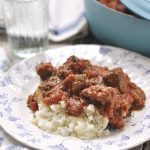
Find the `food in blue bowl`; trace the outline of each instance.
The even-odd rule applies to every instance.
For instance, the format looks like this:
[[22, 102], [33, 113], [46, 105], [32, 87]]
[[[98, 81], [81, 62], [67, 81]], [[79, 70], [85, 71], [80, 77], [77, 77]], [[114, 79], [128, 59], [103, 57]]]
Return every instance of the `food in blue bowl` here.
[[120, 1], [121, 0], [97, 0], [97, 2], [99, 2], [110, 8], [115, 9], [113, 10], [118, 10], [118, 11], [126, 13], [127, 10], [124, 6]]
[[150, 57], [150, 21], [129, 14], [123, 13], [117, 10], [110, 8], [104, 4], [95, 0], [84, 0], [85, 4], [86, 14], [92, 34], [103, 43], [108, 45], [112, 45], [124, 48], [138, 52]]

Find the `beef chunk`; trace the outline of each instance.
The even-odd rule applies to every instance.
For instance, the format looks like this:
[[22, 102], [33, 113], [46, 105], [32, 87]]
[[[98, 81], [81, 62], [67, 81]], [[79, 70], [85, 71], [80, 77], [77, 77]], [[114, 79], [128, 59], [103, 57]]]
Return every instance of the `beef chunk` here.
[[112, 102], [111, 100], [112, 103], [107, 104], [107, 102], [105, 105], [98, 108], [100, 114], [108, 117], [109, 119], [109, 124], [113, 127], [119, 129], [123, 128], [124, 126], [124, 120], [123, 120], [128, 114], [129, 116], [130, 111], [133, 101], [133, 99], [131, 95], [129, 94], [118, 94], [117, 96], [116, 94], [116, 98], [115, 96]]
[[118, 111], [112, 107], [111, 106], [109, 103], [108, 105], [102, 106], [98, 108], [99, 113], [104, 116], [108, 117], [109, 121], [109, 125], [113, 127], [113, 128], [120, 129], [124, 127], [124, 122], [123, 118], [120, 114], [119, 111]]
[[115, 87], [119, 89], [121, 93], [130, 93], [130, 94], [133, 98], [134, 100], [132, 106], [133, 104], [132, 108], [133, 110], [136, 109], [140, 109], [144, 107], [145, 101], [145, 95], [143, 91], [143, 90], [136, 86], [136, 84], [132, 83], [129, 78], [128, 75], [123, 72], [121, 68], [116, 68], [114, 69], [113, 69], [106, 73], [103, 77], [104, 81], [107, 86]]
[[125, 123], [123, 118], [118, 117], [118, 112], [116, 112], [113, 118], [110, 118], [109, 123], [112, 127], [118, 129], [122, 129], [124, 127]]
[[38, 110], [38, 105], [35, 97], [33, 96], [35, 95], [29, 95], [27, 102], [27, 106], [34, 112]]
[[76, 79], [74, 74], [71, 74], [69, 75], [64, 79], [62, 83], [63, 87], [63, 89], [67, 90], [72, 88], [72, 85], [75, 80]]
[[133, 98], [134, 99], [132, 108], [133, 110], [142, 109], [144, 107], [145, 103], [145, 94], [143, 90], [134, 84], [135, 83], [130, 82], [129, 85], [130, 89], [130, 93]]
[[134, 90], [133, 90], [130, 92], [132, 96], [134, 99], [133, 105], [132, 109], [134, 110], [141, 109], [145, 106], [145, 95], [143, 91], [139, 88], [138, 88]]
[[69, 74], [73, 74], [72, 70], [67, 67], [68, 66], [62, 65], [64, 66], [60, 66], [57, 71], [57, 75], [62, 79], [65, 79]]
[[133, 102], [134, 100], [132, 96], [128, 93], [129, 94], [125, 93], [127, 94], [117, 95], [112, 105], [113, 108], [119, 112], [122, 117], [125, 117], [130, 114], [130, 110]]
[[67, 113], [70, 115], [75, 116], [79, 116], [83, 111], [83, 103], [79, 100], [81, 99], [77, 97], [73, 97], [67, 100], [66, 110], [67, 108]]
[[107, 103], [112, 103], [112, 102], [115, 97], [115, 96], [119, 94], [119, 91], [116, 89], [111, 87], [107, 87], [99, 85], [95, 85], [97, 86], [90, 86], [90, 87], [83, 90], [82, 89], [81, 95], [86, 98], [87, 98], [92, 101], [96, 101], [99, 102], [104, 105]]
[[109, 71], [105, 74], [103, 76], [104, 81], [107, 86], [115, 87], [119, 89], [121, 93], [124, 93], [129, 92], [128, 84], [129, 82], [129, 78], [127, 74], [125, 74], [121, 68], [115, 68]]
[[78, 62], [80, 60], [77, 56], [73, 55], [69, 57], [68, 57], [67, 61], [64, 63], [65, 65], [68, 64]]
[[65, 79], [69, 74], [73, 74], [73, 72], [69, 66], [79, 60], [76, 56], [71, 56], [66, 60], [68, 61], [64, 62], [64, 64], [58, 68], [57, 73], [57, 74], [60, 78]]
[[103, 78], [105, 82], [106, 85], [113, 87], [118, 87], [119, 85], [119, 75], [113, 72], [108, 72], [107, 74], [103, 76]]
[[67, 77], [68, 75], [72, 73], [73, 74], [79, 74], [83, 73], [84, 70], [89, 66], [91, 66], [91, 64], [89, 60], [81, 59], [80, 59], [75, 56], [70, 56], [67, 60], [63, 65], [59, 67], [57, 72], [58, 76], [62, 78], [63, 79]]
[[79, 73], [83, 73], [84, 70], [89, 66], [90, 66], [90, 61], [88, 60], [82, 60], [82, 59], [78, 61], [74, 63], [73, 63], [69, 66], [73, 72], [79, 74]]
[[61, 82], [61, 81], [57, 76], [53, 76], [48, 79], [43, 81], [42, 81], [39, 87], [39, 88], [42, 92], [46, 92], [50, 90]]
[[42, 100], [44, 104], [49, 105], [56, 104], [60, 103], [58, 102], [66, 98], [66, 93], [61, 90], [56, 88], [57, 89], [51, 90], [51, 91], [46, 93], [43, 98]]
[[93, 85], [104, 85], [103, 80], [101, 76], [96, 77], [98, 78], [92, 78], [86, 81], [89, 81], [87, 82], [87, 86], [85, 87], [89, 87]]
[[92, 66], [90, 66], [85, 69], [83, 73], [87, 74], [86, 75], [89, 79], [104, 75], [105, 74], [109, 71], [108, 68], [109, 67], [102, 67], [94, 65]]
[[[99, 76], [98, 72], [96, 70], [86, 69], [85, 72], [84, 72], [89, 79], [96, 78]], [[91, 66], [91, 68], [92, 68], [92, 67]]]
[[72, 70], [73, 72], [78, 74], [83, 72], [87, 67], [91, 66], [91, 64], [89, 60], [84, 59], [80, 59], [77, 57], [73, 55], [74, 56], [71, 56], [68, 58], [66, 63], [64, 64], [68, 66], [68, 68]]
[[55, 74], [56, 74], [56, 68], [53, 67], [51, 63], [42, 63], [36, 66], [36, 71], [39, 76], [40, 76], [41, 80], [45, 80], [51, 76]]
[[87, 83], [86, 82], [86, 76], [83, 74], [79, 74], [73, 75], [75, 74], [71, 74], [69, 75], [65, 78], [65, 79], [62, 84], [63, 85], [63, 89], [67, 91], [71, 94], [78, 94], [82, 91], [80, 90], [83, 90]]

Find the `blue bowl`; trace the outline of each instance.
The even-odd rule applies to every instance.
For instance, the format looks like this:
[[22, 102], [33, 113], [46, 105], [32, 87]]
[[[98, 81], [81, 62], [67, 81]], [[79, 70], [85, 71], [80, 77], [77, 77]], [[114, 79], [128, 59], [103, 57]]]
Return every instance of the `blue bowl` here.
[[139, 52], [146, 56], [150, 56], [150, 21], [139, 18], [116, 11], [105, 6], [104, 5], [99, 3], [95, 0], [84, 0], [85, 4], [86, 13], [90, 28], [93, 35], [102, 42], [108, 45], [111, 45], [120, 47]]

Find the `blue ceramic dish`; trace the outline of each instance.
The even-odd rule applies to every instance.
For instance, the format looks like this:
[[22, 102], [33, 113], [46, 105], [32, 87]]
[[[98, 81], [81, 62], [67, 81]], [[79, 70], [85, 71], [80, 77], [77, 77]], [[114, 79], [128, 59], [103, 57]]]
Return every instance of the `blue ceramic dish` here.
[[95, 0], [84, 0], [85, 3], [86, 13], [90, 28], [94, 36], [102, 42], [108, 45], [112, 45], [124, 48], [131, 50], [136, 51], [150, 57], [150, 21], [139, 18], [129, 15], [116, 11], [107, 7], [102, 4], [99, 3]]

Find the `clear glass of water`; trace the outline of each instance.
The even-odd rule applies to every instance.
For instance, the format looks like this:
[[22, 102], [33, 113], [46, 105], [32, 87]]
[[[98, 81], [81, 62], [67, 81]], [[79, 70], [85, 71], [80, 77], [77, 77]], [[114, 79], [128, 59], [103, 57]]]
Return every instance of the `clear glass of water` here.
[[15, 55], [23, 58], [32, 56], [36, 54], [38, 52], [45, 50], [48, 46], [48, 0], [4, 0], [3, 3], [4, 16], [5, 20], [7, 34], [8, 40], [10, 47]]

